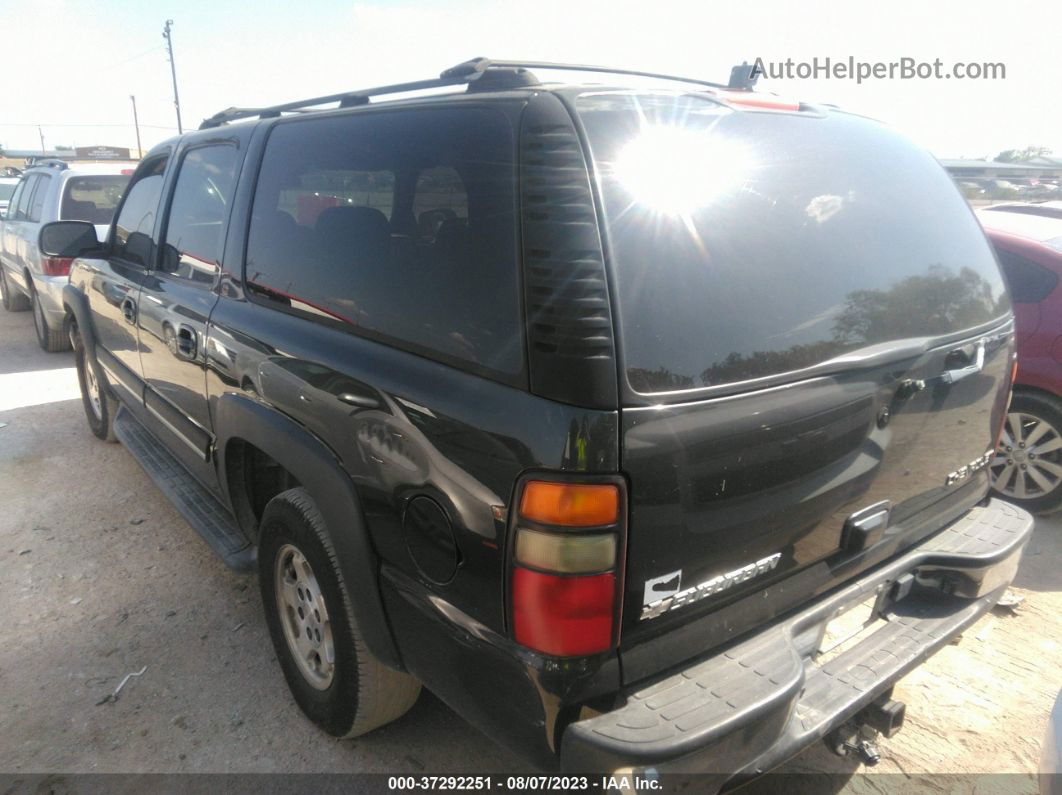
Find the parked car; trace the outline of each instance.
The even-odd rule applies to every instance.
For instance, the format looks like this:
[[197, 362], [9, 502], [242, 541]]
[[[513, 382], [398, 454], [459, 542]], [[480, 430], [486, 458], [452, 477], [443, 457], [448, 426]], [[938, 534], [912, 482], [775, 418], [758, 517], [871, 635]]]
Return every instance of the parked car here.
[[1062, 218], [1019, 211], [1019, 205], [1010, 210], [984, 209], [977, 213], [995, 250], [1010, 287], [1015, 314], [1018, 366], [1008, 417], [991, 467], [995, 492], [1035, 513], [1049, 513], [1062, 507], [1062, 291], [1059, 287], [1059, 278], [1062, 273]]
[[[1062, 219], [1062, 201], [1058, 200], [1036, 202], [1018, 202], [998, 204], [982, 209], [986, 212], [999, 212], [1016, 213], [1028, 215], [1035, 215]], [[990, 220], [995, 216], [988, 216]]]
[[131, 163], [79, 164], [70, 165], [61, 160], [47, 160], [23, 172], [11, 197], [11, 202], [0, 223], [0, 300], [7, 311], [32, 310], [37, 339], [44, 350], [52, 352], [69, 350], [70, 342], [61, 292], [67, 281], [71, 259], [67, 258], [41, 257], [37, 246], [39, 230], [43, 224], [57, 220], [79, 220], [95, 225], [98, 235], [106, 235], [114, 210], [135, 165]]
[[18, 177], [0, 177], [0, 218], [6, 212], [11, 196], [12, 196], [19, 181]]
[[[633, 89], [622, 71], [606, 70], [609, 84], [540, 84], [536, 75], [557, 65], [473, 60], [429, 80], [251, 110], [231, 109], [154, 148], [137, 168], [103, 244], [90, 224], [59, 221], [40, 230], [45, 254], [76, 257], [65, 292], [88, 426], [100, 439], [119, 439], [228, 564], [256, 571], [278, 663], [302, 712], [333, 736], [360, 735], [407, 712], [423, 684], [487, 734], [543, 767], [585, 772], [629, 767], [718, 771], [718, 785], [762, 773], [821, 737], [873, 761], [868, 734], [899, 730], [905, 708], [890, 697], [893, 683], [987, 612], [1013, 578], [1033, 523], [1026, 511], [988, 496], [988, 467], [1005, 413], [1013, 366], [1013, 312], [998, 265], [975, 219], [936, 160], [882, 125], [857, 115], [701, 81]], [[451, 92], [389, 101], [388, 94], [446, 86]]]

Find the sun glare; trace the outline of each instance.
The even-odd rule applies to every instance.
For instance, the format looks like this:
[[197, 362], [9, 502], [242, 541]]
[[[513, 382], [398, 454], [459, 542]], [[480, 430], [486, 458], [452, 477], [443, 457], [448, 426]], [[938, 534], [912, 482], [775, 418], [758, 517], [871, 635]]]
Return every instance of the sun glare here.
[[741, 184], [754, 163], [748, 148], [737, 141], [686, 127], [654, 125], [645, 127], [620, 153], [615, 164], [616, 178], [636, 203], [667, 215], [687, 215]]

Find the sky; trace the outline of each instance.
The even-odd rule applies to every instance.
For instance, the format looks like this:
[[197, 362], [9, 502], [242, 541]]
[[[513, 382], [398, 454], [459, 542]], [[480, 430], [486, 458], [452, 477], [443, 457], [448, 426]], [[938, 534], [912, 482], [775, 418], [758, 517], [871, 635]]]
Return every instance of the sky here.
[[474, 56], [605, 64], [727, 82], [732, 65], [743, 62], [825, 59], [890, 62], [905, 58], [924, 61], [1004, 63], [1006, 79], [850, 80], [826, 79], [761, 80], [757, 88], [810, 102], [826, 102], [885, 121], [940, 157], [986, 157], [1005, 149], [1042, 145], [1062, 155], [1062, 57], [1062, 3], [1057, 0], [962, 0], [866, 2], [823, 0], [714, 2], [710, 0], [520, 0], [301, 0], [297, 2], [211, 0], [0, 0], [0, 48], [5, 64], [0, 103], [0, 144], [9, 148], [40, 148], [39, 124], [47, 146], [136, 145], [130, 95], [136, 95], [144, 149], [177, 133], [170, 72], [161, 33], [165, 19], [173, 19], [173, 39], [182, 117], [186, 129], [228, 106], [255, 106], [438, 75], [441, 70]]

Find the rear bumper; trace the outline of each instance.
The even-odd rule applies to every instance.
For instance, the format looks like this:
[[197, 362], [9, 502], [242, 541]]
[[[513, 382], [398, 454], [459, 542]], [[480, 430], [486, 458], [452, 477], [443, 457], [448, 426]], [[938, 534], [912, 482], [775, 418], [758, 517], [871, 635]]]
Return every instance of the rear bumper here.
[[[990, 609], [1013, 579], [1034, 523], [1030, 514], [1005, 502], [994, 500], [972, 510], [939, 533], [837, 592], [722, 652], [628, 691], [620, 708], [568, 725], [561, 742], [561, 767], [570, 771], [601, 772], [627, 768], [653, 768], [660, 772], [713, 773], [719, 785], [770, 770], [853, 716]], [[811, 660], [829, 621], [847, 608], [875, 597], [884, 624], [825, 662]], [[893, 598], [911, 573], [918, 581], [902, 599]]]
[[60, 329], [65, 320], [66, 312], [63, 302], [63, 289], [69, 282], [68, 276], [60, 276], [50, 277], [35, 272], [32, 277], [41, 306], [50, 324]]

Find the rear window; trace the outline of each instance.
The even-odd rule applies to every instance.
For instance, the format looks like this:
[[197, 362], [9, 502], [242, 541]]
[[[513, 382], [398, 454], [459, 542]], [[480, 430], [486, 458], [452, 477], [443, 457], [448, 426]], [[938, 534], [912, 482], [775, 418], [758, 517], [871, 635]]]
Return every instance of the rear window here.
[[646, 393], [708, 387], [803, 369], [860, 347], [907, 338], [944, 335], [981, 325], [1005, 314], [1010, 307], [1002, 277], [978, 224], [943, 169], [928, 155], [873, 121], [838, 113], [819, 115], [734, 111], [701, 96], [656, 93], [596, 92], [579, 96], [577, 103], [600, 179], [609, 238], [624, 365], [631, 388]]
[[130, 176], [106, 175], [73, 177], [68, 180], [64, 189], [60, 212], [61, 219], [86, 221], [98, 225], [109, 225], [111, 221], [116, 207], [129, 180]]

